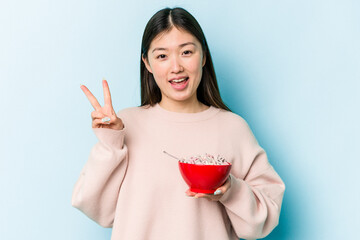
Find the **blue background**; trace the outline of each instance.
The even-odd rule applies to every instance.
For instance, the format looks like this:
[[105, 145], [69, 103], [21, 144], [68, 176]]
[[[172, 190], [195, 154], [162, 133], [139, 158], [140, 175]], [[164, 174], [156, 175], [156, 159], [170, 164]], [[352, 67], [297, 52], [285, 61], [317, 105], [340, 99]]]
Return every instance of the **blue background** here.
[[149, 18], [158, 10], [164, 7], [182, 6], [195, 16], [204, 30], [212, 55], [223, 99], [233, 111], [246, 119], [258, 140], [268, 153], [269, 159], [287, 185], [279, 226], [265, 239], [351, 239], [356, 237], [360, 223], [360, 192], [358, 188], [360, 116], [359, 110], [360, 64], [360, 2], [355, 0], [323, 1], [314, 0], [294, 1], [290, 0], [236, 1], [166, 1], [64, 0], [60, 1], [32, 0], [0, 0], [0, 122], [1, 126], [0, 143], [0, 238], [6, 240], [18, 239], [87, 240], [110, 239], [111, 230], [102, 228], [70, 205], [72, 189], [96, 139], [91, 129], [91, 106], [79, 86], [84, 83], [103, 102], [101, 79], [105, 76], [110, 85], [115, 111], [140, 104], [139, 64], [142, 33]]

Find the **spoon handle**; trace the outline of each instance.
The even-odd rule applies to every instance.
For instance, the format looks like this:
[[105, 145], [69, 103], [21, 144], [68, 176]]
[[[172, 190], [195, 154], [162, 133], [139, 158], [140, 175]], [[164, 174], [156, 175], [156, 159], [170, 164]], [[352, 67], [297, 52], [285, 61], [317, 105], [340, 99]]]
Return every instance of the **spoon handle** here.
[[180, 161], [180, 159], [170, 154], [165, 151], [162, 152], [170, 156], [171, 157], [172, 157]]

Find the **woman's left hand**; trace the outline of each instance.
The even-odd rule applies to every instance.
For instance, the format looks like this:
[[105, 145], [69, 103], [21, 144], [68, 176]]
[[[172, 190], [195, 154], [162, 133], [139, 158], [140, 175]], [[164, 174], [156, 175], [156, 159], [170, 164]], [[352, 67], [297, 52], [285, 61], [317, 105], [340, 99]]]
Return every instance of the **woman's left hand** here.
[[209, 200], [210, 201], [219, 201], [222, 196], [228, 191], [231, 186], [231, 185], [230, 176], [225, 183], [214, 192], [214, 194], [209, 194], [192, 192], [189, 188], [186, 192], [186, 195], [190, 197], [201, 198], [205, 198]]

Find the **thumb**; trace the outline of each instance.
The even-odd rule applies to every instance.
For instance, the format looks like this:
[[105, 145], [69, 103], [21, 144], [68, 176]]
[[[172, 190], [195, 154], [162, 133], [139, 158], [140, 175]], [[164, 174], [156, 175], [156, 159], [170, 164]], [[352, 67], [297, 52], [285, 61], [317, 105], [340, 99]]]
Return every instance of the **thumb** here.
[[217, 189], [214, 193], [214, 195], [218, 195], [223, 194], [227, 191], [228, 188], [224, 185], [218, 188]]
[[223, 189], [222, 188], [218, 188], [214, 193], [214, 195], [218, 195], [223, 194]]
[[214, 193], [214, 195], [218, 195], [223, 194], [227, 191], [230, 186], [230, 178], [227, 179], [227, 180], [221, 187], [217, 188], [217, 189]]

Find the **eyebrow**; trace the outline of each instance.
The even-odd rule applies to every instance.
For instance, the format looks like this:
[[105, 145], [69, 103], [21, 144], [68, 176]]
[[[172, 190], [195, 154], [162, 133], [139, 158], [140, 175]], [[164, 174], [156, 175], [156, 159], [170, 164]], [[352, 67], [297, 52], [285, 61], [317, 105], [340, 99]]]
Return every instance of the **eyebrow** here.
[[[195, 43], [191, 42], [185, 42], [187, 43], [180, 44], [179, 47], [183, 47], [187, 45], [192, 45], [196, 46]], [[167, 48], [154, 48], [152, 52], [152, 53], [157, 50], [167, 50]]]

